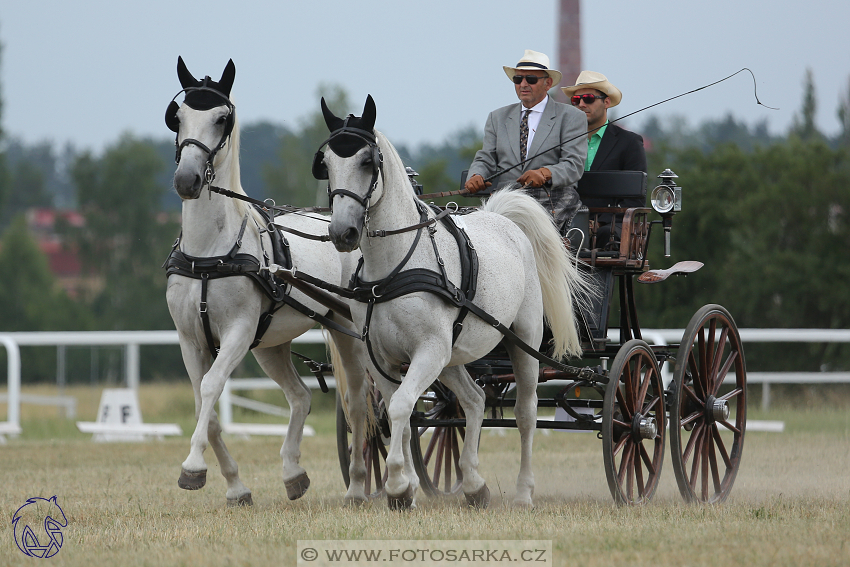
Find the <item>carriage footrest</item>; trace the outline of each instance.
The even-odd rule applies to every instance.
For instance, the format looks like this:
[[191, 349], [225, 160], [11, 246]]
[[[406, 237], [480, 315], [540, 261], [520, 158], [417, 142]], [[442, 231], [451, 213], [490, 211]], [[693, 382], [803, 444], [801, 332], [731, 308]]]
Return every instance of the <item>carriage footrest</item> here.
[[670, 268], [662, 270], [651, 270], [643, 273], [636, 279], [640, 283], [658, 283], [665, 280], [671, 275], [677, 275], [691, 273], [700, 269], [705, 264], [697, 261], [681, 261]]

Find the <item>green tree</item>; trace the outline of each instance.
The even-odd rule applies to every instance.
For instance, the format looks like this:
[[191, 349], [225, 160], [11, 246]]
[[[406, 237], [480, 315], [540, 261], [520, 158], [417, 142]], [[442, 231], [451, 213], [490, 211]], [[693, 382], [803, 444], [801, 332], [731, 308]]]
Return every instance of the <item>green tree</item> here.
[[[0, 90], [0, 223], [6, 215], [8, 195], [10, 191], [10, 187], [8, 175], [5, 146], [6, 146], [5, 135], [2, 124], [3, 108], [2, 90]], [[0, 41], [0, 69], [2, 69], [2, 61], [3, 45]], [[3, 83], [0, 83], [1, 88]]]
[[90, 320], [84, 309], [70, 300], [59, 286], [49, 267], [47, 258], [28, 231], [24, 217], [20, 215], [10, 224], [0, 241], [0, 275], [0, 331], [86, 330], [90, 325]]
[[807, 67], [804, 83], [804, 93], [802, 107], [799, 115], [794, 117], [794, 123], [792, 127], [792, 133], [804, 140], [809, 140], [822, 137], [815, 124], [815, 118], [817, 107], [817, 103], [815, 95], [815, 88], [812, 70]]
[[179, 229], [176, 223], [160, 213], [162, 197], [167, 189], [157, 182], [157, 176], [165, 164], [152, 144], [125, 135], [122, 140], [107, 149], [100, 159], [87, 152], [78, 156], [71, 169], [71, 176], [77, 189], [80, 210], [86, 220], [85, 227], [71, 232], [70, 236], [78, 247], [83, 266], [103, 279], [101, 289], [88, 298], [100, 326], [109, 329], [159, 329], [172, 327], [164, 298], [166, 278], [160, 267]]
[[[672, 236], [673, 254], [668, 260], [661, 256], [661, 234], [653, 234], [649, 259], [652, 266], [666, 267], [679, 260], [700, 260], [706, 267], [689, 277], [675, 278], [658, 286], [637, 286], [644, 327], [683, 327], [697, 308], [708, 303], [720, 303], [728, 308], [740, 327], [847, 328], [850, 324], [850, 300], [845, 291], [850, 268], [844, 243], [850, 238], [850, 191], [850, 158], [845, 150], [831, 150], [824, 141], [806, 142], [794, 134], [787, 141], [745, 152], [733, 144], [721, 145], [705, 153], [694, 148], [667, 151], [665, 159], [674, 169], [683, 188], [683, 211], [675, 216]], [[821, 365], [846, 366], [846, 349], [816, 345], [801, 347], [792, 352], [784, 345], [760, 345], [747, 356], [761, 371], [772, 368], [819, 369]]]
[[839, 133], [838, 140], [839, 144], [841, 145], [850, 147], [850, 77], [848, 77], [847, 88], [846, 92], [843, 94], [839, 101], [839, 105], [837, 112], [841, 129]]

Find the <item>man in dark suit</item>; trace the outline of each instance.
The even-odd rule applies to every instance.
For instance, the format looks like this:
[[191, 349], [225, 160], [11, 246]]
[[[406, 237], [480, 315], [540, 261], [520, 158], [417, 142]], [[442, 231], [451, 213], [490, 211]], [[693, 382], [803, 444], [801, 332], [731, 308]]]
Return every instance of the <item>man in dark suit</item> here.
[[585, 117], [576, 109], [556, 101], [548, 96], [548, 90], [561, 81], [561, 73], [549, 67], [549, 58], [544, 54], [527, 49], [516, 67], [503, 66], [504, 71], [514, 84], [520, 102], [492, 111], [486, 121], [483, 148], [477, 152], [469, 170], [465, 188], [474, 194], [492, 185], [484, 179], [509, 168], [516, 167], [493, 181], [497, 184], [516, 181], [526, 186], [526, 191], [533, 196], [552, 214], [556, 224], [562, 232], [568, 226], [580, 204], [575, 187], [584, 170], [586, 144], [582, 135], [586, 126]]
[[[563, 87], [562, 91], [569, 97], [571, 104], [586, 114], [588, 130], [588, 153], [585, 167], [585, 171], [607, 171], [614, 170], [647, 172], [647, 163], [642, 136], [624, 129], [615, 124], [608, 124], [607, 109], [618, 105], [622, 99], [622, 93], [600, 73], [589, 71], [582, 71], [574, 86]], [[630, 206], [646, 206], [644, 202]]]
[[[582, 71], [573, 86], [561, 88], [563, 92], [568, 96], [571, 104], [586, 114], [588, 131], [587, 138], [587, 159], [585, 165], [585, 171], [641, 171], [647, 174], [647, 163], [642, 137], [615, 124], [608, 124], [607, 109], [618, 105], [622, 99], [622, 93], [603, 74], [591, 71]], [[622, 199], [622, 207], [646, 207], [646, 198], [645, 193], [642, 198]], [[603, 226], [599, 233], [603, 241], [609, 233], [610, 215], [605, 215], [599, 219]], [[617, 215], [615, 227], [615, 237], [619, 237], [621, 215]]]

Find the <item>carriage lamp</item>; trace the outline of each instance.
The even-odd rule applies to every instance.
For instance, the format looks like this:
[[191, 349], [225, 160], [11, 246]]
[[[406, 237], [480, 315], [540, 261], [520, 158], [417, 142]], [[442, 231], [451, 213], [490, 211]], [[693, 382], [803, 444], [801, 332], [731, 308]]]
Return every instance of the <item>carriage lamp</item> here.
[[661, 179], [661, 184], [654, 189], [651, 194], [651, 203], [654, 210], [662, 215], [665, 238], [664, 251], [664, 257], [670, 257], [670, 237], [672, 225], [672, 216], [677, 212], [681, 211], [681, 187], [677, 186], [675, 181], [678, 177], [671, 169], [665, 169], [662, 173], [657, 176]]
[[678, 177], [671, 169], [665, 169], [662, 173], [656, 176], [662, 180], [660, 184], [651, 192], [651, 203], [654, 210], [660, 214], [664, 215], [681, 211], [681, 187], [677, 186], [675, 181]]

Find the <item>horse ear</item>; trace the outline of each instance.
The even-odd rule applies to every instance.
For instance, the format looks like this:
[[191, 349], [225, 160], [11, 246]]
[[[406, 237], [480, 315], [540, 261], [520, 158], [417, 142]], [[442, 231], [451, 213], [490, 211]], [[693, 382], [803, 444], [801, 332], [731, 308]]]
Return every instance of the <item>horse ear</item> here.
[[327, 106], [323, 96], [321, 99], [321, 107], [324, 118], [329, 131], [333, 132], [343, 126], [343, 120], [335, 116], [332, 112]]
[[183, 60], [181, 56], [178, 56], [177, 72], [181, 85], [185, 89], [197, 85], [198, 82], [189, 71]]
[[371, 95], [367, 95], [367, 97], [362, 117], [361, 127], [365, 130], [372, 132], [375, 124], [376, 116], [376, 105]]
[[229, 97], [230, 93], [235, 77], [235, 65], [230, 58], [224, 70], [221, 78], [218, 82], [220, 90], [227, 96]]

